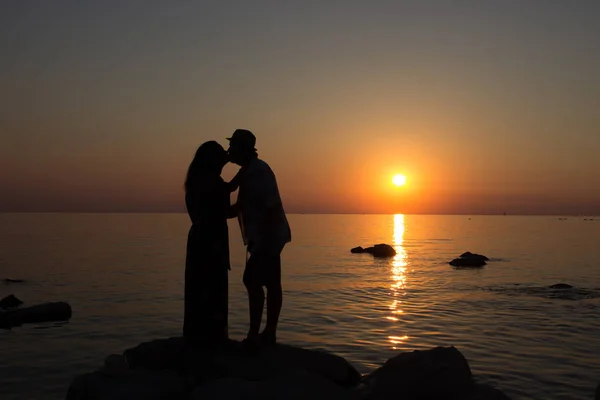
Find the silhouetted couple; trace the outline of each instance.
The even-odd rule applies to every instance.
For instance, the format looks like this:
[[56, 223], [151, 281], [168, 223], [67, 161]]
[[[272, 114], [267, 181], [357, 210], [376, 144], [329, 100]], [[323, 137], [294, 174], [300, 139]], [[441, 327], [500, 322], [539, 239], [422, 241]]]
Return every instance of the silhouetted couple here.
[[[228, 339], [228, 271], [230, 267], [228, 230], [227, 219], [238, 217], [244, 243], [247, 247], [246, 262], [243, 280], [249, 296], [250, 326], [244, 345], [249, 351], [255, 352], [261, 347], [275, 344], [279, 316], [282, 305], [281, 264], [280, 256], [285, 244], [291, 241], [291, 232], [283, 207], [274, 173], [266, 163], [259, 159], [255, 148], [256, 138], [249, 130], [238, 129], [232, 134], [228, 151], [215, 141], [204, 142], [198, 149], [189, 167], [185, 184], [187, 210], [192, 223], [188, 237], [185, 274], [185, 304], [183, 333], [186, 342], [205, 348], [212, 348]], [[222, 179], [221, 171], [229, 161], [242, 167], [229, 184]], [[264, 287], [267, 291], [267, 319], [265, 329], [259, 334], [265, 299]], [[230, 205], [230, 196], [239, 187], [236, 205]]]

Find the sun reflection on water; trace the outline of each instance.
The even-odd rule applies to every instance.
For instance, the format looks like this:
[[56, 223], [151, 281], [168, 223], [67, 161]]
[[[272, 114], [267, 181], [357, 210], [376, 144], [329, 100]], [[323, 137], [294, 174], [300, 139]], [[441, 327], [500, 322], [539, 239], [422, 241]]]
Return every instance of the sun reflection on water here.
[[[402, 302], [401, 298], [404, 294], [405, 284], [406, 279], [407, 255], [406, 251], [403, 245], [405, 228], [405, 218], [403, 214], [396, 214], [394, 217], [394, 232], [393, 243], [397, 254], [394, 256], [391, 269], [392, 277], [392, 284], [391, 289], [393, 300], [390, 306], [391, 315], [385, 318], [391, 321], [399, 321], [400, 317], [403, 312], [402, 307]], [[409, 338], [405, 335], [403, 336], [389, 336], [389, 340], [395, 350], [395, 346], [404, 342]]]

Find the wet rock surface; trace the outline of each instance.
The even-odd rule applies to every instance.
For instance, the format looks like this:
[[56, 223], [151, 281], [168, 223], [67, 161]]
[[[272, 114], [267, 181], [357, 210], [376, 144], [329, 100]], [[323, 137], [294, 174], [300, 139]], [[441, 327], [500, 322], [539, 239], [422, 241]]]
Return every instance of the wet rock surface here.
[[364, 248], [360, 246], [351, 249], [351, 253], [357, 254], [358, 253], [367, 253], [371, 254], [375, 257], [380, 258], [392, 257], [396, 255], [396, 251], [392, 245], [386, 244], [376, 244], [375, 246]]
[[344, 358], [329, 353], [280, 344], [265, 349], [253, 356], [246, 353], [238, 342], [230, 341], [210, 351], [188, 347], [182, 338], [170, 338], [148, 342], [127, 350], [122, 355], [114, 354], [107, 357], [105, 365], [97, 371], [79, 376], [72, 381], [66, 400], [140, 399], [283, 399], [402, 399], [406, 400], [429, 399], [504, 400], [509, 398], [497, 389], [474, 382], [467, 360], [456, 347], [437, 347], [430, 350], [399, 353], [370, 374], [363, 376]]

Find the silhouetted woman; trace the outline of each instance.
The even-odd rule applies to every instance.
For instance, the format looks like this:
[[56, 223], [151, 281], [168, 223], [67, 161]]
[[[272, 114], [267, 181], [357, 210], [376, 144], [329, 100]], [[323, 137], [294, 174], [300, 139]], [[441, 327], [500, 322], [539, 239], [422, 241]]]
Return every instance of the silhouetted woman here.
[[225, 183], [220, 174], [227, 161], [227, 153], [221, 145], [214, 141], [207, 141], [199, 147], [189, 167], [185, 184], [185, 198], [188, 213], [192, 223], [188, 236], [185, 273], [185, 295], [183, 335], [187, 343], [209, 347], [227, 339], [228, 311], [228, 271], [230, 267], [227, 217], [231, 217], [230, 194], [235, 188], [235, 183]]

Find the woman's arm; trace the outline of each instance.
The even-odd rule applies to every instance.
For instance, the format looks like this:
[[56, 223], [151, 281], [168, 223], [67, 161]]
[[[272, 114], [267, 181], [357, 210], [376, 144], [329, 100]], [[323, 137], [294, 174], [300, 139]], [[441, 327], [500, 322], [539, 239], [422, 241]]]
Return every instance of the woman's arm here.
[[237, 173], [232, 179], [230, 182], [226, 183], [228, 189], [230, 193], [233, 192], [238, 189], [240, 183], [241, 177], [242, 173], [243, 175], [244, 169], [240, 168]]
[[237, 217], [239, 213], [239, 206], [236, 202], [235, 204], [231, 205], [228, 206], [227, 213], [227, 219], [229, 219]]

